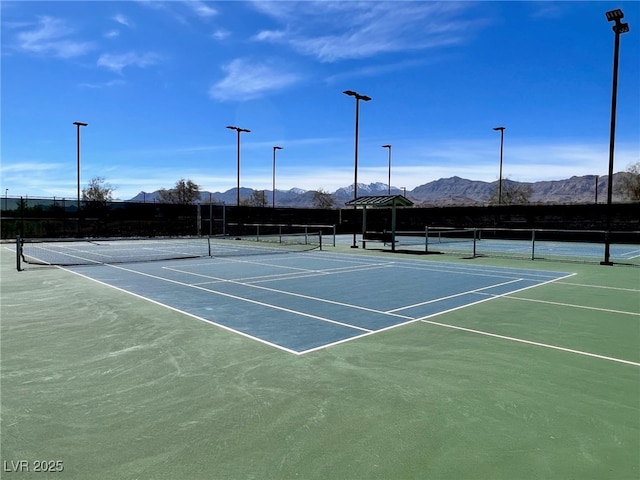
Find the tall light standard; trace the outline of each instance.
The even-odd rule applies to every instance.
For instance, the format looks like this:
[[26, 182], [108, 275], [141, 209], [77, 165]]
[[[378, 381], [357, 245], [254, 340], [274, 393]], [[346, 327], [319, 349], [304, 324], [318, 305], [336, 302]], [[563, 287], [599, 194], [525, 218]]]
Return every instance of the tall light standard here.
[[388, 195], [392, 194], [391, 193], [391, 153], [392, 145], [388, 144], [387, 145], [383, 145], [382, 148], [387, 148], [388, 150]]
[[80, 231], [80, 128], [88, 126], [88, 123], [76, 122], [72, 122], [77, 128], [77, 209], [78, 215], [77, 228], [78, 234]]
[[[342, 92], [346, 95], [355, 97], [356, 101], [355, 128], [355, 151], [354, 174], [354, 200], [358, 199], [357, 198], [357, 182], [358, 160], [358, 143], [359, 121], [359, 101], [361, 100], [370, 102], [371, 98], [365, 95], [358, 94], [356, 91], [347, 90]], [[355, 214], [354, 216], [354, 224], [353, 243], [351, 248], [357, 248], [356, 240], [355, 219]], [[354, 204], [354, 213], [356, 208]]]
[[250, 130], [241, 128], [234, 126], [227, 126], [226, 128], [237, 131], [237, 200], [236, 205], [239, 206], [240, 204], [240, 136], [241, 132], [250, 133]]
[[499, 187], [498, 200], [498, 204], [501, 205], [502, 197], [502, 175], [503, 153], [503, 147], [504, 133], [505, 127], [501, 126], [502, 127], [494, 127], [493, 130], [500, 131], [501, 135], [500, 152], [500, 156], [499, 179]]
[[611, 222], [612, 187], [613, 179], [614, 155], [617, 98], [618, 68], [620, 35], [629, 31], [629, 27], [628, 23], [622, 23], [621, 19], [625, 17], [621, 9], [616, 9], [611, 11], [606, 12], [606, 17], [609, 22], [615, 21], [615, 24], [612, 28], [615, 34], [614, 47], [613, 70], [612, 93], [610, 135], [609, 158], [608, 183], [607, 200], [607, 226], [605, 236], [605, 248], [603, 265], [613, 265], [610, 260]]
[[276, 173], [275, 175], [276, 167], [276, 151], [279, 150], [283, 149], [283, 147], [277, 146], [273, 146], [273, 172], [272, 193], [272, 205], [274, 209], [275, 207], [275, 203], [276, 181]]

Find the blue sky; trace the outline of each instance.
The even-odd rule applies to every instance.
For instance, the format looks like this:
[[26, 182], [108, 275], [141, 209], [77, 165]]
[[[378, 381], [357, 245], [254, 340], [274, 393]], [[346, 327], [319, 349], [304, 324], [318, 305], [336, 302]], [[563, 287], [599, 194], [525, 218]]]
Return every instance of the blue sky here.
[[453, 175], [490, 182], [498, 179], [500, 134], [491, 128], [505, 125], [503, 176], [520, 181], [560, 179], [574, 175], [607, 174], [614, 34], [604, 12], [621, 7], [631, 30], [621, 37], [615, 172], [640, 159], [640, 2], [452, 2], [232, 1], [151, 1], [3, 1], [0, 7], [2, 31], [1, 194], [76, 198], [76, 120], [90, 124], [81, 131], [81, 187], [99, 175], [116, 187], [115, 198], [128, 199], [140, 192], [172, 187], [181, 178], [194, 180], [203, 190], [224, 191], [236, 187], [236, 133], [224, 127], [231, 125], [252, 130], [241, 139], [241, 186], [271, 190], [273, 145], [278, 145], [276, 177], [277, 189], [299, 188], [333, 190], [353, 184], [355, 99], [341, 93], [349, 89], [373, 98], [360, 104], [359, 183], [388, 182], [388, 151], [380, 146], [392, 144], [392, 186], [410, 188]]

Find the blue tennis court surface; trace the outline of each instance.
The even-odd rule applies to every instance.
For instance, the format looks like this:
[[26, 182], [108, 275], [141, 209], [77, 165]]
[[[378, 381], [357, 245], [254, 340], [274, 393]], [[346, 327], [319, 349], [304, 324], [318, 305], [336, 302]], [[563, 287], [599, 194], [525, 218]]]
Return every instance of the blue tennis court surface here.
[[68, 267], [75, 273], [186, 314], [190, 316], [295, 354], [302, 354], [468, 306], [567, 277], [568, 273], [436, 262], [381, 258], [373, 256], [308, 252], [233, 258], [207, 258], [128, 264]]

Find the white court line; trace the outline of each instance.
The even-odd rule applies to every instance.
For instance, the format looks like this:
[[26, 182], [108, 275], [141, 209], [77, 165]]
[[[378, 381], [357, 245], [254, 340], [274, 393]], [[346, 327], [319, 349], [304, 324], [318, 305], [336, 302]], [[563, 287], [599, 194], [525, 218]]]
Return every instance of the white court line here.
[[576, 354], [616, 362], [640, 367], [640, 363], [622, 359], [592, 353], [543, 343], [507, 336], [492, 333], [468, 328], [445, 324], [428, 320], [426, 319], [430, 317], [426, 317], [420, 320], [421, 322], [443, 327], [467, 332], [515, 342], [527, 344]]
[[559, 306], [575, 308], [589, 310], [600, 311], [608, 313], [624, 314], [627, 315], [640, 316], [640, 312], [633, 312], [616, 310], [596, 307], [592, 307], [583, 305], [570, 304], [566, 303], [549, 301], [519, 297], [508, 296], [507, 298], [515, 300], [526, 301], [538, 303], [541, 303]]
[[[373, 312], [388, 315], [392, 315], [409, 320], [402, 323], [393, 325], [377, 330], [371, 330], [309, 314], [229, 294], [222, 292], [169, 279], [115, 265], [105, 265], [108, 267], [118, 269], [140, 275], [155, 278], [159, 280], [184, 286], [258, 305], [299, 315], [308, 317], [362, 331], [362, 334], [335, 342], [299, 352], [234, 329], [218, 323], [181, 310], [143, 296], [92, 278], [71, 270], [63, 269], [88, 279], [161, 306], [177, 312], [183, 313], [191, 317], [252, 339], [264, 344], [272, 346], [284, 351], [298, 355], [326, 348], [341, 343], [353, 340], [418, 321], [423, 321], [427, 318], [474, 305], [497, 298], [575, 275], [570, 274], [532, 285], [500, 295], [487, 296], [481, 300], [460, 306], [425, 317], [416, 318], [368, 309]], [[327, 301], [353, 308], [365, 308], [338, 302]], [[248, 287], [272, 290], [265, 287], [239, 283]], [[362, 265], [372, 264], [369, 262], [353, 262]], [[280, 292], [291, 296], [293, 292]], [[293, 294], [307, 298], [315, 298], [301, 295]], [[390, 262], [389, 265], [396, 264], [398, 262]], [[229, 280], [219, 279], [225, 283]], [[181, 273], [192, 274], [190, 271]], [[322, 299], [316, 299], [320, 301], [326, 301]]]
[[[276, 289], [254, 284], [255, 283], [246, 283], [235, 280], [228, 280], [211, 276], [206, 276], [208, 278], [224, 283], [228, 283], [276, 293], [294, 297], [302, 298], [306, 300], [311, 300], [363, 311], [406, 319], [415, 320], [415, 318], [409, 316], [397, 314], [390, 312], [382, 311], [357, 305], [306, 295], [288, 291]], [[188, 272], [174, 269], [170, 269], [180, 273], [191, 274]], [[360, 328], [349, 324], [345, 324], [338, 322], [333, 322], [348, 326], [352, 326], [355, 328]], [[205, 276], [200, 274], [192, 274], [198, 276]], [[363, 330], [371, 331], [368, 328]], [[186, 285], [193, 285], [191, 284], [183, 284]]]
[[[106, 265], [109, 267], [145, 276], [170, 283], [192, 288], [222, 296], [282, 311], [296, 315], [304, 316], [310, 318], [367, 332], [371, 332], [372, 330], [345, 323], [287, 308], [255, 300], [250, 299], [200, 286], [186, 283], [138, 271], [115, 265]], [[229, 280], [221, 279], [225, 283], [238, 283]], [[253, 287], [251, 284], [247, 286]], [[258, 288], [265, 288], [263, 287], [255, 287]]]
[[251, 278], [241, 279], [246, 282], [257, 283], [262, 283], [272, 281], [305, 278], [320, 276], [340, 274], [345, 274], [355, 272], [359, 272], [389, 267], [391, 264], [373, 264], [375, 265], [361, 266], [354, 266], [323, 270], [316, 270], [315, 273], [302, 274], [289, 277], [269, 278], [259, 279], [259, 277], [254, 277], [256, 281]]
[[[521, 278], [526, 276], [529, 280], [537, 281], [538, 278], [551, 279], [556, 279], [560, 275], [567, 276], [566, 272], [547, 271], [523, 268], [489, 266], [481, 265], [470, 265], [441, 262], [419, 261], [394, 257], [393, 260], [388, 260], [388, 264], [413, 269], [433, 271], [439, 271], [447, 273], [467, 273], [482, 276], [514, 277]], [[325, 259], [330, 258], [331, 260], [356, 263], [361, 264], [368, 264], [367, 259], [379, 262], [381, 257], [372, 255], [339, 254], [328, 252], [316, 253], [318, 252], [308, 252], [304, 256], [315, 256]], [[342, 256], [349, 256], [350, 260], [343, 259]]]
[[585, 284], [566, 282], [558, 282], [558, 284], [583, 287], [591, 288], [606, 289], [621, 291], [636, 292], [640, 293], [640, 289], [625, 288], [619, 287], [615, 287], [596, 285]]
[[411, 269], [435, 271], [447, 273], [465, 274], [469, 275], [499, 277], [503, 278], [508, 277], [520, 278], [524, 280], [537, 281], [540, 279], [555, 279], [560, 274], [565, 276], [565, 272], [550, 272], [532, 271], [524, 269], [520, 270], [506, 268], [502, 269], [498, 269], [479, 267], [467, 267], [463, 266], [459, 267], [447, 265], [446, 266], [413, 264], [407, 265], [398, 265], [404, 268]]
[[[429, 304], [438, 302], [444, 300], [457, 297], [481, 292], [485, 290], [522, 281], [524, 279], [516, 279], [512, 280], [471, 290], [431, 300], [390, 310], [384, 313], [391, 313], [412, 308]], [[484, 294], [487, 295], [492, 295], [490, 294]]]
[[[257, 283], [273, 281], [288, 280], [311, 277], [356, 272], [389, 267], [391, 264], [371, 264], [373, 265], [354, 266], [342, 267], [323, 270], [313, 269], [296, 269], [300, 272], [292, 272], [266, 275], [238, 278], [233, 280], [238, 282]], [[214, 280], [218, 280], [220, 278], [204, 274], [200, 274], [190, 271], [181, 270], [174, 267], [161, 267], [164, 269], [174, 271], [185, 274], [207, 278]], [[275, 267], [279, 267], [278, 265], [274, 265], [258, 263], [252, 263], [252, 265], [265, 265]]]
[[63, 270], [100, 284], [149, 302], [195, 319], [215, 326], [258, 342], [296, 355], [301, 354], [299, 352], [251, 335], [216, 322], [201, 317], [183, 310], [179, 309], [147, 297], [107, 283], [75, 271], [62, 267], [57, 267]]

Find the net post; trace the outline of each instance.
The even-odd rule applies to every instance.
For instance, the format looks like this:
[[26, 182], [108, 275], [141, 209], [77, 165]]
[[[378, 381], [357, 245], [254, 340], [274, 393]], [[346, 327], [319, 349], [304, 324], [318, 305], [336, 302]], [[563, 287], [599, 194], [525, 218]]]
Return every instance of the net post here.
[[425, 253], [428, 253], [428, 226], [425, 226]]
[[337, 225], [333, 224], [333, 247], [337, 246], [336, 245], [336, 226]]
[[323, 248], [322, 230], [321, 228], [319, 231], [319, 250], [321, 251], [323, 250], [322, 246]]
[[476, 247], [477, 232], [477, 228], [474, 227], [473, 230], [473, 256], [474, 258], [477, 256]]
[[212, 257], [211, 244], [211, 236], [207, 237], [208, 251], [208, 256], [211, 257]]
[[531, 259], [532, 261], [535, 260], [535, 229], [532, 229], [531, 244]]
[[16, 240], [16, 267], [18, 272], [22, 271], [21, 265], [22, 249], [22, 244], [21, 237], [17, 235]]

